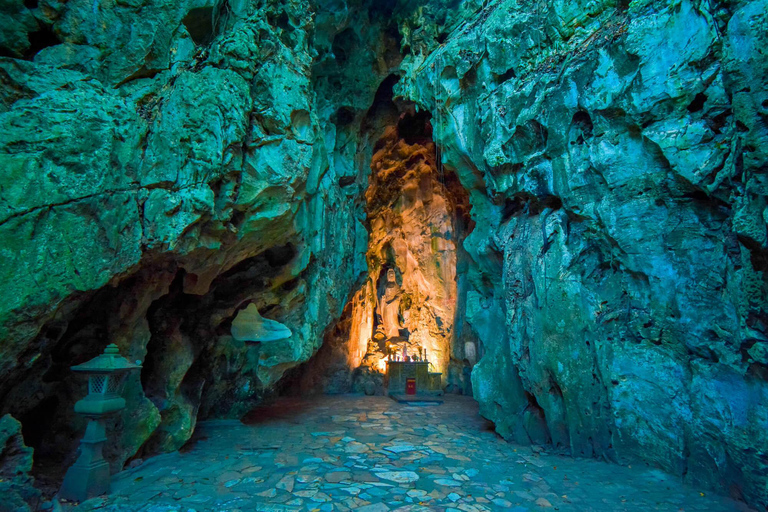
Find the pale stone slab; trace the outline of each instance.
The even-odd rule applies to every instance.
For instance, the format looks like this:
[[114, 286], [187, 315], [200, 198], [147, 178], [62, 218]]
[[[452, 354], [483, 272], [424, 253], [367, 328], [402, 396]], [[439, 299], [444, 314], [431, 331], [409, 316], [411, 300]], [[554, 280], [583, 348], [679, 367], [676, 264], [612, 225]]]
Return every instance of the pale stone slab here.
[[419, 475], [412, 471], [383, 471], [376, 474], [379, 478], [400, 483], [410, 483], [415, 482], [419, 480]]

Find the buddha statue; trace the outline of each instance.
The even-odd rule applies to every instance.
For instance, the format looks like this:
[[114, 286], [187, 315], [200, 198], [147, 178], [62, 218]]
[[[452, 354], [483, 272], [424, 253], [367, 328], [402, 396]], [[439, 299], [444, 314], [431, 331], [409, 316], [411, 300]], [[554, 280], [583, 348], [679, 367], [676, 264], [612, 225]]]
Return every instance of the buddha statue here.
[[389, 338], [399, 337], [400, 333], [401, 325], [399, 316], [400, 310], [401, 289], [396, 280], [396, 274], [394, 269], [388, 269], [386, 276], [386, 280], [382, 295], [379, 299], [378, 308], [378, 314], [382, 324], [384, 333]]

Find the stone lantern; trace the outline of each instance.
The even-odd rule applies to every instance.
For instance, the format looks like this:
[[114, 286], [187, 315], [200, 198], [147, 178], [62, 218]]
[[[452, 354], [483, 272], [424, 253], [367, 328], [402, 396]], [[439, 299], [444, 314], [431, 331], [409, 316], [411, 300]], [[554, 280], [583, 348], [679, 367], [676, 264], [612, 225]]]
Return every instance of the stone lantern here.
[[89, 419], [86, 431], [80, 445], [80, 456], [66, 473], [59, 495], [63, 498], [75, 501], [82, 501], [108, 492], [110, 484], [110, 474], [109, 465], [102, 455], [103, 444], [107, 440], [105, 420], [111, 415], [125, 408], [126, 402], [121, 396], [125, 378], [130, 371], [141, 367], [130, 362], [120, 355], [118, 347], [114, 344], [109, 344], [102, 354], [82, 364], [70, 368], [74, 371], [88, 375], [88, 396], [75, 403], [75, 412]]

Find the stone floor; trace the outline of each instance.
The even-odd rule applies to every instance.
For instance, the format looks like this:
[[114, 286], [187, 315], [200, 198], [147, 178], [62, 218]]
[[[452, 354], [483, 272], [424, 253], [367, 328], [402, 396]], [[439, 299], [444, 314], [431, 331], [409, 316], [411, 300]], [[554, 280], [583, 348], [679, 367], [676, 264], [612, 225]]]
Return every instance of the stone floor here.
[[457, 511], [493, 510], [536, 511], [542, 510], [618, 512], [623, 511], [747, 511], [746, 506], [681, 484], [677, 479], [647, 467], [621, 467], [594, 460], [576, 460], [504, 442], [479, 415], [474, 400], [448, 395], [443, 405], [429, 407], [399, 404], [385, 397], [336, 396], [307, 400], [282, 400], [273, 408], [256, 410], [241, 422], [210, 422], [199, 425], [193, 442], [181, 452], [155, 457], [113, 478], [113, 492], [109, 497], [90, 500], [70, 510], [151, 511], [211, 511], [294, 510], [379, 512], [420, 510]]

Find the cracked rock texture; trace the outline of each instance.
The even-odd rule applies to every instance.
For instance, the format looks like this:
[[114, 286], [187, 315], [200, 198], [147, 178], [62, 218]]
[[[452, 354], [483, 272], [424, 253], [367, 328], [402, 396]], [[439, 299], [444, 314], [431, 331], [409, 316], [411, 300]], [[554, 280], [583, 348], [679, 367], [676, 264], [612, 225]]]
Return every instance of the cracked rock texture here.
[[766, 506], [768, 393], [766, 187], [768, 135], [768, 2], [643, 1], [621, 2], [606, 0], [593, 2], [494, 2], [459, 24], [437, 50], [405, 58], [400, 93], [431, 109], [436, 120], [435, 140], [442, 148], [445, 166], [455, 169], [470, 194], [476, 227], [464, 244], [474, 261], [466, 317], [484, 343], [486, 354], [473, 371], [474, 390], [482, 411], [505, 437], [524, 442], [549, 443], [571, 453], [623, 462], [638, 458], [760, 505]]
[[[66, 368], [95, 356], [111, 341], [145, 368], [128, 382], [128, 412], [112, 420], [123, 432], [107, 451], [115, 471], [133, 457], [177, 449], [190, 437], [198, 418], [240, 416], [271, 391], [286, 371], [311, 358], [325, 338], [338, 337], [334, 324], [368, 275], [366, 199], [374, 146], [385, 130], [375, 98], [384, 81], [394, 85], [395, 103], [428, 111], [441, 168], [464, 186], [473, 226], [456, 261], [458, 303], [447, 325], [470, 326], [453, 337], [452, 355], [462, 355], [464, 343], [476, 344], [480, 359], [472, 371], [473, 390], [483, 412], [508, 439], [623, 463], [642, 460], [762, 507], [768, 506], [768, 299], [768, 177], [768, 0], [402, 1], [183, 0], [178, 2], [126, 0], [110, 3], [6, 0], [0, 9], [0, 414], [10, 413], [22, 423], [25, 443], [35, 449], [35, 460], [63, 465], [72, 461], [84, 424], [71, 410], [85, 390]], [[262, 317], [287, 326], [292, 336], [267, 343], [245, 343], [231, 337], [232, 320], [252, 303]]]
[[[18, 418], [41, 466], [63, 467], [72, 462], [85, 423], [72, 412], [73, 403], [85, 393], [85, 387], [67, 369], [98, 354], [106, 343], [116, 342], [124, 355], [145, 365], [128, 383], [126, 411], [112, 421], [122, 434], [106, 450], [115, 471], [131, 458], [179, 448], [190, 437], [198, 417], [238, 417], [268, 394], [285, 370], [309, 358], [319, 348], [325, 328], [339, 315], [364, 268], [367, 234], [362, 193], [368, 166], [355, 163], [357, 129], [345, 128], [370, 105], [379, 83], [400, 63], [396, 42], [389, 43], [366, 4], [356, 6], [364, 21], [357, 28], [371, 32], [343, 59], [332, 52], [335, 35], [351, 25], [349, 12], [314, 12], [302, 2], [117, 2], [106, 7], [86, 1], [24, 3], [13, 0], [3, 3], [0, 27], [0, 285], [5, 299], [0, 303], [0, 408]], [[268, 342], [245, 343], [230, 336], [232, 320], [251, 303], [265, 319], [284, 325], [291, 334]], [[346, 93], [336, 85], [350, 65], [370, 82], [354, 81], [354, 92]], [[396, 49], [386, 59], [378, 53], [390, 46]], [[341, 144], [349, 144], [350, 152], [336, 151]]]
[[33, 450], [24, 444], [20, 423], [10, 415], [4, 415], [0, 420], [0, 491], [3, 497], [0, 510], [17, 512], [30, 510], [28, 503], [36, 500], [40, 494], [33, 486], [34, 481], [30, 474], [33, 463]]

